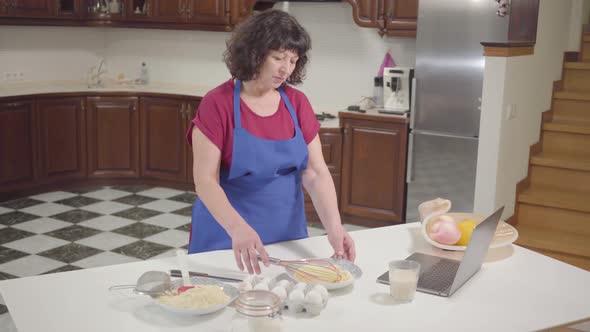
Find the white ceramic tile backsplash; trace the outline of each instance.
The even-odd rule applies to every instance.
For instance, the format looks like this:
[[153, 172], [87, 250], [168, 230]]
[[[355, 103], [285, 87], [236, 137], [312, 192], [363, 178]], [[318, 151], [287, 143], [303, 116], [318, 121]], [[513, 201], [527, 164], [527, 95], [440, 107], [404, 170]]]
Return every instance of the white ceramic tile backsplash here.
[[[216, 86], [230, 76], [222, 60], [222, 56], [229, 33], [221, 32], [140, 29], [43, 27], [19, 27], [1, 26], [0, 31], [0, 75], [8, 71], [23, 71], [27, 81], [50, 80], [83, 80], [89, 66], [96, 64], [100, 57], [105, 57], [109, 76], [114, 77], [120, 73], [132, 78], [137, 77], [140, 63], [145, 60], [149, 64], [151, 80], [157, 82], [188, 83]], [[291, 12], [311, 34], [313, 47], [307, 78], [300, 89], [304, 91], [318, 111], [340, 109], [366, 95], [372, 94], [372, 78], [376, 73], [386, 51], [390, 49], [395, 60], [400, 66], [415, 66], [415, 40], [400, 38], [380, 38], [376, 29], [359, 28], [352, 20], [352, 7], [346, 3], [278, 3], [274, 7]]]

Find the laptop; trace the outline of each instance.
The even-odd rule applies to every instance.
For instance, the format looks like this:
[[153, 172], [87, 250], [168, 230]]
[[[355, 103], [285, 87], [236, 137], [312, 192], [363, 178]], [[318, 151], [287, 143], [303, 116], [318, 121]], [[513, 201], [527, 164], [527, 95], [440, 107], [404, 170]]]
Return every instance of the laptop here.
[[[414, 253], [405, 259], [412, 260], [420, 263], [420, 274], [418, 282], [417, 290], [423, 292], [445, 297], [449, 297], [454, 293], [480, 269], [492, 240], [501, 217], [504, 207], [502, 207], [477, 225], [466, 248], [465, 253], [461, 261], [454, 260], [421, 253]], [[385, 272], [376, 281], [381, 283], [389, 284], [389, 273]]]

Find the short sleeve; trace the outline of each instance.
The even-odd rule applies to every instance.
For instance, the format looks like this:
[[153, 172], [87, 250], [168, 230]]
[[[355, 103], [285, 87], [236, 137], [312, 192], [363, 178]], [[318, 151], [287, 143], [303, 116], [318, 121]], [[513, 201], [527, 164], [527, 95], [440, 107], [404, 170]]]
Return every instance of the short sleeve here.
[[309, 144], [316, 137], [319, 132], [320, 128], [320, 124], [307, 97], [306, 97], [302, 92], [298, 91], [297, 102], [297, 107], [296, 105], [298, 119], [300, 123], [300, 127], [305, 140], [306, 144]]
[[223, 146], [225, 126], [222, 117], [222, 111], [219, 109], [218, 104], [213, 96], [207, 94], [200, 103], [195, 117], [191, 122], [187, 135], [187, 142], [192, 145], [192, 130], [195, 126], [214, 144], [222, 151]]

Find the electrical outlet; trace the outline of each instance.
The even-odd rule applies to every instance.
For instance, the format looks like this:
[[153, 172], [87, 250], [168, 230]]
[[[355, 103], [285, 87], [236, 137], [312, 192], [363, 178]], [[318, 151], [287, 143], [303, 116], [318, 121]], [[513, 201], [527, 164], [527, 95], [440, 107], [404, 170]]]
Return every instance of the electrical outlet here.
[[16, 81], [20, 81], [24, 80], [24, 73], [22, 72], [4, 72], [2, 76], [4, 81], [11, 81], [9, 82]]

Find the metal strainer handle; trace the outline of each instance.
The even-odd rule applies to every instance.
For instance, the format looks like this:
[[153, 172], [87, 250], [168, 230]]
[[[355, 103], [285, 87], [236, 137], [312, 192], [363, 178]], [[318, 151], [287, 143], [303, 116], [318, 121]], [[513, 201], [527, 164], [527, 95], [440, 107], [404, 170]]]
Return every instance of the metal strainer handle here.
[[133, 288], [135, 293], [147, 295], [156, 295], [165, 293], [169, 291], [173, 288], [172, 282], [170, 276], [166, 272], [160, 271], [147, 271], [142, 274], [137, 281], [136, 285], [117, 285], [109, 287], [109, 290], [128, 289]]

